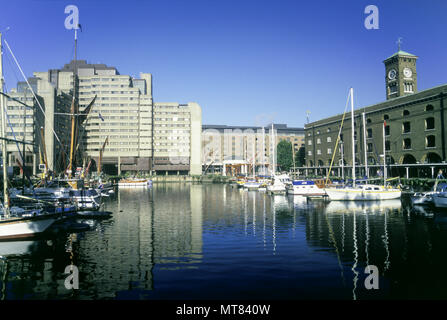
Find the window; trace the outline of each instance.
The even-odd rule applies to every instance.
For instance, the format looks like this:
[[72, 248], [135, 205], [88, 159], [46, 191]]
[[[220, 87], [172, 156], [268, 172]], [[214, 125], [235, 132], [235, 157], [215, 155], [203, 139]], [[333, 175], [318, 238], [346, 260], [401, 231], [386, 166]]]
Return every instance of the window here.
[[319, 155], [321, 155], [321, 150], [319, 148], [317, 151], [318, 156]]
[[330, 128], [327, 128], [327, 131], [328, 133], [332, 131], [331, 130]]
[[312, 151], [309, 150], [308, 153], [309, 156], [312, 156]]
[[332, 154], [332, 149], [330, 148], [327, 149], [327, 154]]
[[395, 83], [391, 83], [389, 86], [389, 95], [392, 95], [397, 93], [397, 84]]
[[411, 113], [407, 110], [404, 110], [403, 112], [403, 116], [409, 116], [410, 114]]
[[312, 140], [308, 140], [308, 145], [312, 145]]
[[340, 141], [343, 141], [343, 134], [340, 134]]
[[368, 129], [367, 130], [367, 138], [372, 138], [372, 129], [370, 128]]
[[433, 105], [427, 105], [426, 107], [426, 111], [433, 111], [434, 109]]
[[404, 83], [404, 92], [407, 93], [413, 93], [413, 84], [411, 83]]
[[372, 122], [370, 118], [367, 119], [367, 124], [370, 124]]
[[321, 139], [319, 138], [317, 138], [317, 144], [321, 144]]
[[407, 150], [411, 149], [411, 139], [407, 138], [403, 140], [403, 149], [405, 150]]
[[404, 122], [403, 125], [403, 133], [410, 133], [411, 131], [411, 127], [410, 122]]
[[385, 127], [385, 135], [388, 136], [390, 135], [390, 126], [388, 125], [386, 126]]
[[431, 135], [426, 137], [426, 147], [428, 148], [432, 148], [436, 147], [435, 140], [435, 136], [433, 135]]
[[327, 142], [332, 142], [331, 137], [327, 137]]
[[367, 146], [367, 152], [373, 152], [373, 144], [372, 143], [368, 143]]
[[388, 120], [389, 118], [389, 117], [386, 113], [383, 117], [384, 120]]
[[385, 141], [385, 150], [388, 151], [391, 149], [390, 146], [390, 141]]
[[425, 119], [426, 125], [426, 130], [430, 130], [435, 129], [435, 119], [432, 117]]

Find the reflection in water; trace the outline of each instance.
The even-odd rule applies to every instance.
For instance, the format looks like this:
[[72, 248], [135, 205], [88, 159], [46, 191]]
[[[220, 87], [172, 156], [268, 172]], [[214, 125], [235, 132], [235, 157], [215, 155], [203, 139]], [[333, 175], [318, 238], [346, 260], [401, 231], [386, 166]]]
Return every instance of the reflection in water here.
[[[294, 299], [307, 298], [316, 299], [447, 298], [447, 283], [445, 253], [447, 249], [447, 218], [441, 214], [422, 215], [399, 201], [365, 202], [326, 202], [309, 200], [298, 196], [270, 195], [265, 193], [246, 191], [228, 185], [171, 183], [167, 184], [156, 184], [149, 190], [121, 190], [106, 200], [105, 209], [113, 212], [112, 218], [104, 221], [88, 221], [94, 229], [86, 232], [32, 241], [0, 242], [0, 299], [223, 299]], [[68, 290], [64, 288], [65, 268], [72, 261], [80, 270], [80, 290]], [[380, 290], [368, 290], [364, 289], [365, 267], [370, 264], [378, 266], [380, 276]]]

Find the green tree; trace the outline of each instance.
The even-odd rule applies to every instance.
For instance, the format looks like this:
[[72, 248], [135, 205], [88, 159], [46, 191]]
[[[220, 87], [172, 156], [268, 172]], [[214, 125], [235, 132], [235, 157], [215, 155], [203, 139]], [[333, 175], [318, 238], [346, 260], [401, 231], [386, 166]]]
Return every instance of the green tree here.
[[283, 140], [278, 143], [277, 148], [277, 163], [279, 167], [282, 171], [289, 171], [290, 169], [293, 165], [293, 156], [292, 151], [293, 153], [291, 142], [284, 140]]
[[305, 147], [300, 147], [298, 151], [296, 152], [295, 157], [295, 166], [297, 167], [301, 167], [305, 166]]

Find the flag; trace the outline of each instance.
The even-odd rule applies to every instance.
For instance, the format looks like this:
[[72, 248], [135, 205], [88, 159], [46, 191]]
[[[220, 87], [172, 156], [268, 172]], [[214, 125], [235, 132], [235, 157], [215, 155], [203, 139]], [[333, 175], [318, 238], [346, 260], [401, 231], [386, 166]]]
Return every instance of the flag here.
[[386, 127], [386, 120], [384, 120], [384, 127]]
[[101, 120], [104, 121], [104, 119], [100, 112], [99, 111], [98, 115]]

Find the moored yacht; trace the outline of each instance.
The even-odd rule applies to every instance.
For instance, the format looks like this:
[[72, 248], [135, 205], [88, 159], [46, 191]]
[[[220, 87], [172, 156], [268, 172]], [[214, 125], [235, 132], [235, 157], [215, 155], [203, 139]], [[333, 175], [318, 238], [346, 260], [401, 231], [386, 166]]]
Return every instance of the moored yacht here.
[[326, 193], [324, 189], [320, 188], [316, 185], [314, 181], [310, 180], [294, 180], [291, 184], [287, 186], [287, 193], [290, 194], [294, 195], [311, 196], [322, 196], [326, 195]]
[[363, 185], [350, 186], [339, 188], [326, 188], [325, 191], [328, 196], [330, 200], [358, 200], [362, 201], [369, 200], [381, 200], [400, 199], [401, 195], [401, 190], [399, 189], [377, 185], [372, 185], [367, 184]]

